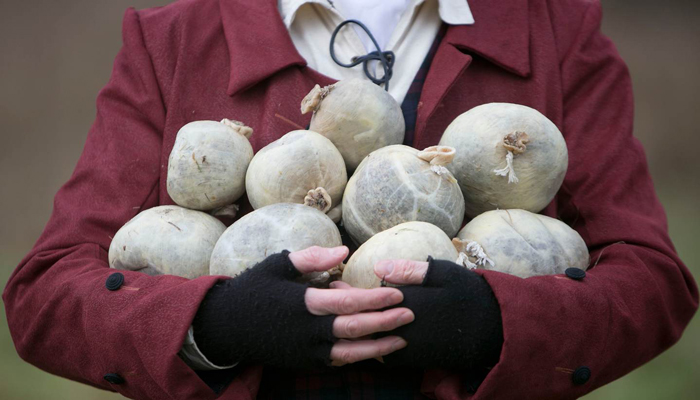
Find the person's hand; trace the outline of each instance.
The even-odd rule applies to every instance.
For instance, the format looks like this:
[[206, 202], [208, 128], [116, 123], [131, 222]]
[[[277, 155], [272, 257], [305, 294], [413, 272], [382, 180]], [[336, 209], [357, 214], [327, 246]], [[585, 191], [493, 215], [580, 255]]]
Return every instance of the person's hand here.
[[[309, 313], [319, 316], [337, 315], [333, 322], [333, 335], [339, 339], [365, 339], [363, 340], [340, 340], [332, 347], [330, 356], [334, 367], [369, 359], [381, 357], [406, 346], [405, 340], [396, 336], [388, 336], [375, 340], [367, 339], [368, 336], [378, 332], [390, 331], [402, 325], [408, 324], [414, 320], [413, 312], [406, 308], [394, 308], [383, 311], [366, 312], [393, 306], [403, 301], [403, 294], [396, 288], [359, 289], [347, 286], [342, 288], [331, 290], [326, 289], [308, 288], [305, 294], [305, 302]], [[329, 270], [342, 262], [348, 255], [348, 248], [343, 246], [334, 248], [313, 247], [289, 254], [290, 262], [302, 273], [306, 273]]]
[[[389, 260], [378, 262], [374, 269], [377, 276], [389, 283], [405, 285], [398, 288], [404, 295], [404, 301], [398, 306], [410, 308], [415, 313], [415, 321], [388, 333], [402, 337], [408, 342], [407, 347], [384, 358], [386, 364], [430, 368], [445, 368], [465, 370], [473, 370], [491, 367], [498, 362], [503, 341], [502, 324], [499, 305], [488, 283], [478, 274], [452, 262], [429, 258], [429, 262], [420, 262], [405, 260]], [[348, 288], [346, 283], [336, 282], [332, 285], [337, 288]]]
[[395, 308], [382, 311], [373, 311], [394, 306], [404, 300], [401, 291], [394, 288], [358, 289], [352, 288], [330, 289], [316, 289], [295, 281], [301, 274], [327, 270], [341, 263], [348, 253], [347, 247], [327, 248], [313, 247], [296, 253], [283, 252], [273, 255], [237, 277], [221, 282], [211, 289], [201, 306], [193, 323], [195, 340], [199, 348], [209, 360], [218, 365], [229, 365], [235, 362], [255, 363], [286, 368], [299, 368], [332, 365], [337, 366], [386, 355], [405, 346], [406, 342], [398, 336], [389, 335], [375, 340], [366, 337], [374, 333], [390, 331], [413, 320], [413, 313], [405, 308]]

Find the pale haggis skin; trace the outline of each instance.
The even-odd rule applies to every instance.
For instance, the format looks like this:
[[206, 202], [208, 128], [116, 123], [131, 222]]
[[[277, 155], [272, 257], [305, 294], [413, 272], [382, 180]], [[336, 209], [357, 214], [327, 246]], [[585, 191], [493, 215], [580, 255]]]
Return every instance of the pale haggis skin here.
[[294, 203], [303, 204], [309, 191], [321, 187], [331, 196], [331, 207], [341, 204], [343, 192], [347, 183], [347, 172], [342, 156], [330, 140], [315, 132], [304, 130], [297, 130], [288, 133], [258, 151], [249, 165], [246, 177], [247, 196], [253, 208], [258, 209], [275, 203]]
[[160, 206], [143, 211], [128, 222], [115, 234], [109, 249], [109, 266], [116, 269], [138, 271], [151, 275], [169, 274], [191, 279], [208, 275], [211, 254], [217, 241], [226, 229], [225, 225], [215, 218], [203, 212], [186, 209], [178, 206]]
[[338, 228], [328, 216], [314, 208], [299, 204], [279, 203], [258, 209], [246, 215], [237, 221], [226, 230], [217, 243], [211, 256], [210, 275], [224, 275], [234, 277], [273, 254], [286, 250], [291, 252], [305, 249], [314, 246], [330, 248], [342, 245], [342, 240]]
[[248, 166], [253, 157], [253, 149], [247, 137], [222, 123], [213, 121], [196, 121], [186, 125], [179, 131], [169, 158], [167, 182], [167, 191], [174, 202], [183, 207], [199, 210], [211, 210], [232, 204], [245, 193], [245, 177]]
[[[534, 109], [520, 105], [505, 103], [489, 103], [474, 108], [457, 117], [447, 128], [439, 144], [456, 148], [456, 155], [453, 163], [447, 166], [458, 181], [463, 192], [466, 204], [466, 215], [472, 218], [486, 211], [498, 209], [523, 209], [533, 212], [539, 212], [549, 204], [562, 184], [568, 165], [568, 153], [565, 141], [560, 131], [550, 120]], [[508, 150], [504, 147], [503, 138], [517, 132], [525, 132], [529, 139], [523, 154], [513, 154], [513, 168], [520, 182], [510, 184], [508, 177], [496, 175], [494, 171], [505, 167]]]
[[343, 225], [353, 240], [358, 244], [362, 244], [375, 234], [405, 222], [414, 221], [422, 221], [431, 223], [439, 227], [450, 237], [454, 237], [460, 228], [464, 217], [465, 205], [462, 193], [452, 174], [445, 170], [441, 175], [435, 172], [432, 164], [418, 157], [420, 151], [404, 145], [394, 145], [383, 148], [372, 153], [363, 161], [349, 181], [344, 194], [343, 203]]
[[[486, 263], [478, 268], [500, 271], [524, 278], [541, 275], [560, 274], [571, 267], [587, 270], [589, 263], [589, 254], [586, 244], [579, 234], [564, 223], [556, 219], [522, 210], [513, 209], [490, 211], [476, 217], [459, 232], [458, 237], [465, 242], [474, 241], [481, 245], [485, 253], [494, 265]], [[470, 262], [476, 262], [474, 258], [470, 257]]]
[[[394, 98], [379, 86], [369, 81], [358, 79], [347, 79], [322, 89], [317, 87], [302, 101], [302, 113], [314, 111], [310, 124], [310, 130], [320, 133], [331, 140], [343, 156], [348, 171], [354, 171], [365, 157], [373, 151], [386, 146], [403, 143], [405, 132], [405, 124], [401, 108]], [[318, 92], [325, 91], [323, 95]]]
[[356, 250], [343, 270], [342, 280], [354, 287], [366, 289], [380, 287], [382, 281], [374, 272], [374, 266], [378, 261], [390, 259], [405, 259], [417, 261], [426, 261], [429, 255], [436, 259], [453, 261], [458, 257], [458, 253], [448, 236], [439, 228], [429, 223], [413, 221], [401, 224], [377, 234], [371, 238]]

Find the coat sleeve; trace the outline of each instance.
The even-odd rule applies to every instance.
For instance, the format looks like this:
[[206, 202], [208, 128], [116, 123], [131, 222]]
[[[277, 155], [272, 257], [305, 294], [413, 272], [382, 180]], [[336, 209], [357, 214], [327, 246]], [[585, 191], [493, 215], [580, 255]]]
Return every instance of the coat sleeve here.
[[678, 340], [698, 306], [697, 286], [688, 270], [677, 256], [668, 234], [665, 214], [654, 190], [642, 147], [633, 136], [633, 99], [629, 73], [614, 46], [600, 31], [601, 12], [600, 3], [590, 1], [581, 26], [561, 65], [564, 93], [564, 118], [563, 129], [570, 155], [569, 169], [556, 201], [560, 215], [569, 221], [585, 240], [591, 253], [591, 267], [583, 280], [578, 281], [559, 275], [524, 279], [492, 271], [481, 272], [493, 288], [501, 308], [504, 328], [504, 343], [500, 360], [473, 396], [469, 394], [462, 377], [454, 373], [441, 379], [434, 389], [438, 399], [495, 398], [561, 399], [577, 398], [632, 371], [667, 349]]
[[[19, 355], [25, 360], [50, 373], [105, 389], [117, 391], [130, 398], [213, 398], [214, 394], [178, 356], [190, 324], [204, 295], [216, 281], [215, 276], [189, 280], [173, 276], [148, 276], [139, 272], [119, 271], [126, 277], [123, 286], [117, 291], [108, 291], [105, 282], [114, 271], [108, 268], [107, 251], [111, 238], [122, 225], [140, 211], [157, 205], [161, 165], [161, 142], [165, 118], [165, 110], [149, 54], [146, 50], [137, 13], [130, 9], [126, 14], [123, 27], [123, 47], [116, 58], [110, 80], [97, 98], [97, 115], [74, 173], [56, 195], [52, 216], [38, 242], [13, 273], [3, 293], [10, 332]], [[117, 374], [125, 381], [120, 384], [110, 383], [103, 377], [107, 374]]]

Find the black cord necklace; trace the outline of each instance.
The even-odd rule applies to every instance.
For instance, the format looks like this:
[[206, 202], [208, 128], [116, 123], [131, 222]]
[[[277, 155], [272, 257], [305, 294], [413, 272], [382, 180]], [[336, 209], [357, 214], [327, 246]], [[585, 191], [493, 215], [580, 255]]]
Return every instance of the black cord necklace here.
[[[351, 19], [342, 22], [337, 26], [332, 34], [330, 42], [330, 55], [334, 62], [343, 67], [350, 68], [362, 63], [365, 75], [374, 83], [378, 85], [384, 84], [385, 91], [389, 91], [389, 81], [393, 74], [393, 67], [395, 60], [395, 54], [391, 51], [386, 51], [382, 52], [380, 47], [374, 37], [366, 26], [359, 21]], [[377, 50], [369, 53], [363, 56], [353, 57], [349, 64], [345, 64], [338, 60], [335, 54], [334, 47], [335, 40], [338, 33], [343, 26], [350, 23], [358, 24], [367, 34], [372, 41]], [[384, 77], [378, 78], [374, 75], [370, 73], [368, 63], [373, 60], [380, 62], [384, 71]]]

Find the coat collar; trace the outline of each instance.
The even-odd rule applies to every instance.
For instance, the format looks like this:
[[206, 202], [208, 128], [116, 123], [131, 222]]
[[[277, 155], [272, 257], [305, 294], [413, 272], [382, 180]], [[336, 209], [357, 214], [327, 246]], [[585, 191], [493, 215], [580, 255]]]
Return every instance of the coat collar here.
[[[467, 0], [436, 0], [438, 3], [438, 12], [443, 22], [452, 25], [470, 25], [474, 23], [474, 19]], [[304, 4], [313, 3], [329, 8], [334, 7], [341, 7], [345, 4], [339, 1], [332, 3], [328, 0], [278, 0], [278, 7], [282, 16], [285, 26], [289, 29], [293, 23], [297, 12]], [[407, 9], [414, 7], [430, 0], [413, 0], [407, 5]]]
[[450, 26], [444, 40], [459, 49], [471, 51], [510, 72], [523, 77], [528, 77], [531, 71], [530, 66], [530, 34], [528, 4], [528, 0], [510, 0], [506, 2], [496, 2], [488, 0], [470, 0], [470, 5], [476, 21], [475, 25], [461, 26]]
[[282, 20], [277, 7], [277, 0], [219, 0], [224, 32], [229, 51], [230, 65], [230, 75], [228, 89], [228, 94], [233, 95], [251, 87], [280, 71], [291, 66], [307, 66], [306, 62], [297, 51]]
[[[277, 0], [220, 0], [223, 28], [229, 51], [230, 71], [228, 94], [233, 95], [251, 87], [284, 69], [294, 66], [307, 66], [306, 62], [297, 51], [279, 13]], [[450, 26], [443, 42], [462, 50], [472, 51], [508, 71], [523, 77], [529, 76], [530, 72], [528, 0], [511, 0], [507, 2], [495, 2], [488, 0], [470, 0], [469, 4], [477, 22], [473, 25], [463, 26]]]

